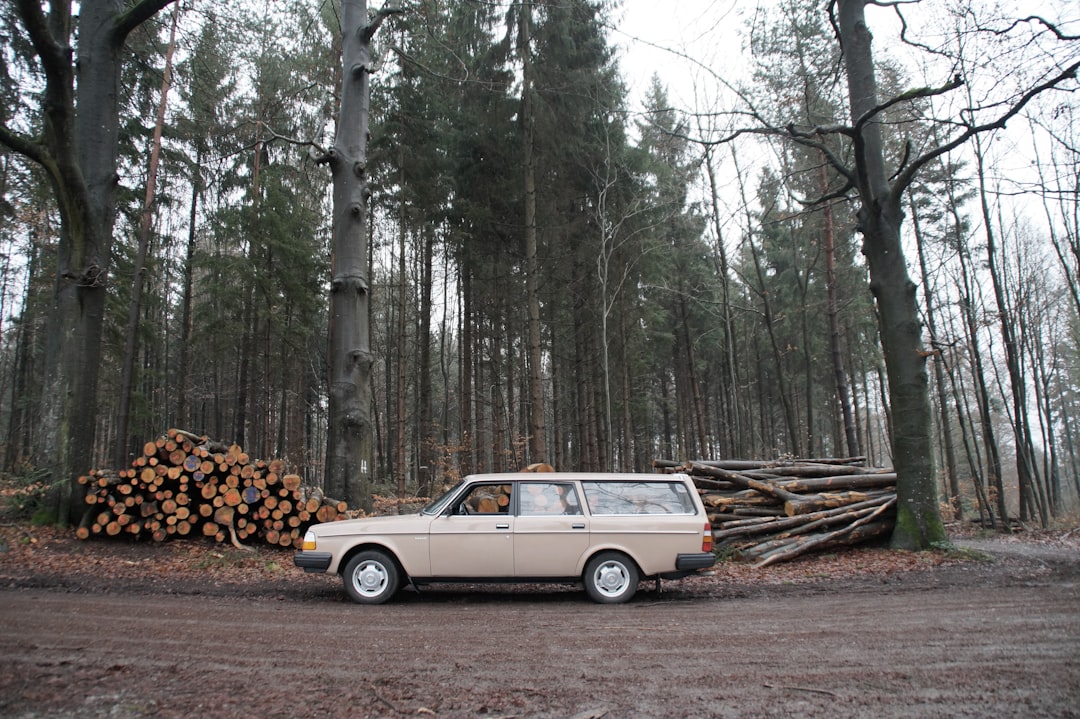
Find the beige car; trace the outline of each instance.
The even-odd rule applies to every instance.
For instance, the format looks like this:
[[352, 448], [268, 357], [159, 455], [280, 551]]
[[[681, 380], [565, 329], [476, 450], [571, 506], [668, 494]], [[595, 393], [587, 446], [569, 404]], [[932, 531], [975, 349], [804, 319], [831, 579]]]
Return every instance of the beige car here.
[[373, 517], [313, 525], [307, 532], [294, 564], [308, 572], [329, 572], [341, 574], [347, 594], [356, 602], [375, 605], [387, 601], [406, 581], [414, 586], [445, 582], [582, 582], [590, 598], [604, 604], [630, 601], [642, 579], [678, 579], [714, 565], [711, 530], [702, 502], [691, 480], [686, 475], [565, 473], [471, 475], [415, 515]]

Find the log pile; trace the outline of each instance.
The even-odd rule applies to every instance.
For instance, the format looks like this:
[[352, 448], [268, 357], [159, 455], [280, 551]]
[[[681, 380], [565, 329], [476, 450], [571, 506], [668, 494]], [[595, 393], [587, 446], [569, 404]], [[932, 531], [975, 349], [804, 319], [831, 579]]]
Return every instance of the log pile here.
[[76, 534], [80, 537], [129, 535], [161, 542], [176, 536], [204, 536], [242, 548], [247, 540], [283, 547], [299, 547], [308, 525], [346, 517], [347, 504], [323, 497], [319, 490], [301, 486], [301, 476], [286, 472], [283, 460], [253, 460], [237, 445], [228, 446], [181, 430], [171, 428], [166, 434], [144, 445], [141, 455], [133, 460], [130, 468], [119, 470], [92, 470], [77, 480], [86, 487], [85, 501], [88, 506]]
[[714, 548], [752, 561], [759, 567], [794, 558], [807, 552], [835, 546], [857, 544], [891, 534], [895, 519], [896, 475], [891, 469], [865, 467], [863, 458], [827, 459], [756, 461], [747, 460], [699, 461], [682, 464], [660, 461], [654, 463], [658, 469], [684, 471], [692, 477], [708, 510], [713, 530]]

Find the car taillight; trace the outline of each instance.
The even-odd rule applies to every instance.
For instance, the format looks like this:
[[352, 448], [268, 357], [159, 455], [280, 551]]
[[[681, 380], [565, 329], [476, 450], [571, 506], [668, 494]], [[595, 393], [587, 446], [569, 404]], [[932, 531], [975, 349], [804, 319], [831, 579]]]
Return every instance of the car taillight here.
[[710, 523], [705, 523], [702, 541], [702, 552], [711, 552], [712, 550], [713, 537]]

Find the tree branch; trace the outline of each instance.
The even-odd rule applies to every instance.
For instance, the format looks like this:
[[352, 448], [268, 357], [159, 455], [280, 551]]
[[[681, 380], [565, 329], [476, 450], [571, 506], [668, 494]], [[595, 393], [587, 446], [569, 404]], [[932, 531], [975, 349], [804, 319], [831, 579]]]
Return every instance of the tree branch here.
[[963, 79], [958, 73], [950, 82], [938, 88], [925, 87], [912, 89], [898, 95], [872, 108], [857, 120], [854, 127], [855, 132], [860, 132], [865, 125], [876, 116], [891, 107], [906, 101], [937, 96], [947, 93], [964, 85]]
[[45, 147], [29, 138], [10, 130], [6, 126], [0, 125], [0, 144], [6, 145], [11, 150], [49, 169], [52, 164], [52, 157], [48, 152]]
[[1007, 122], [1020, 113], [1029, 102], [1042, 93], [1052, 89], [1069, 79], [1076, 79], [1080, 68], [1080, 62], [1076, 62], [1066, 68], [1059, 74], [1032, 88], [1027, 92], [1003, 114], [996, 120], [979, 125], [975, 124], [968, 124], [963, 132], [952, 140], [920, 156], [898, 175], [893, 187], [893, 194], [897, 195], [906, 189], [913, 180], [917, 171], [933, 160], [957, 148], [976, 134], [1005, 127]]
[[[819, 150], [833, 168], [846, 179], [848, 184], [843, 192], [857, 185], [857, 177], [855, 172], [843, 162], [835, 154], [826, 144], [815, 139], [815, 136], [834, 134], [843, 134], [856, 141], [858, 136], [854, 133], [852, 129], [845, 126], [819, 126], [814, 128], [809, 132], [798, 130], [792, 122], [786, 129], [786, 135], [803, 146]], [[830, 197], [822, 199], [833, 199]]]
[[1023, 18], [1017, 19], [1009, 26], [1003, 30], [999, 31], [990, 31], [995, 34], [1002, 35], [1007, 34], [1022, 23], [1033, 23], [1040, 24], [1047, 30], [1053, 34], [1058, 40], [1067, 41], [1071, 41], [1080, 40], [1080, 36], [1076, 35], [1066, 35], [1054, 24], [1037, 15], [1033, 15]]
[[390, 16], [404, 13], [403, 9], [398, 7], [384, 6], [379, 10], [368, 24], [360, 30], [360, 36], [364, 43], [369, 43], [385, 20]]
[[177, 0], [142, 0], [117, 18], [112, 33], [113, 41], [117, 43], [123, 42], [131, 31], [151, 18], [161, 10]]
[[70, 48], [66, 44], [66, 37], [63, 44], [54, 37], [49, 28], [48, 19], [42, 9], [41, 3], [34, 0], [17, 0], [16, 7], [31, 42], [38, 55], [47, 78], [61, 79], [65, 73], [70, 73]]

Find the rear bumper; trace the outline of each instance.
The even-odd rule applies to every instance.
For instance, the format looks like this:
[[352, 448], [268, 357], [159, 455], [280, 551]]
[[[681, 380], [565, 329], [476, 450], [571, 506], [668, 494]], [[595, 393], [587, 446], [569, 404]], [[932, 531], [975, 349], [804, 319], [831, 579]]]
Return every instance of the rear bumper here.
[[676, 569], [679, 571], [691, 571], [709, 568], [715, 564], [716, 558], [714, 554], [710, 552], [702, 552], [698, 553], [678, 554], [676, 560]]
[[313, 573], [325, 573], [329, 568], [332, 562], [333, 556], [330, 552], [301, 551], [294, 555], [294, 565], [301, 568], [306, 572]]

